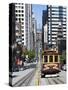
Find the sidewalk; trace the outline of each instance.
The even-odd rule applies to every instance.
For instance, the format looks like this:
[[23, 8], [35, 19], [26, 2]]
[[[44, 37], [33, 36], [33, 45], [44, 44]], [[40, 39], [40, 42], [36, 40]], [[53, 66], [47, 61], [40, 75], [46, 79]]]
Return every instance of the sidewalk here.
[[[23, 71], [15, 72], [13, 72], [12, 77], [13, 75], [12, 80], [12, 85], [13, 85], [17, 82], [22, 78], [35, 69], [36, 68], [31, 68], [33, 69], [27, 69]], [[11, 77], [10, 76], [10, 78], [11, 78]]]

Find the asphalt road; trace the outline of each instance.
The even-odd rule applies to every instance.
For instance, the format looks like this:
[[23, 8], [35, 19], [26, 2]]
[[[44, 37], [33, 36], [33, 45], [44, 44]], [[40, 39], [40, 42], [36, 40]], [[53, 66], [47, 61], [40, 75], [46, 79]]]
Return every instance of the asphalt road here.
[[66, 82], [66, 72], [64, 71], [62, 71], [58, 74], [46, 76], [43, 78], [41, 78], [41, 84], [39, 85], [50, 85], [61, 84], [65, 84]]
[[[35, 76], [33, 77], [30, 84], [28, 85], [33, 86], [37, 86], [46, 85], [50, 85], [61, 84], [65, 84], [66, 82], [66, 71], [62, 71], [58, 74], [52, 75], [47, 75], [43, 78], [41, 78], [41, 75], [40, 75], [36, 72]], [[37, 77], [37, 75], [38, 75], [38, 76]]]
[[[26, 69], [26, 73], [25, 70], [21, 72], [20, 72], [20, 75], [22, 73], [22, 75], [20, 77], [22, 77], [22, 78], [20, 78], [20, 80], [19, 81], [17, 81], [17, 83], [14, 86], [41, 86], [41, 85], [56, 85], [56, 84], [65, 84], [66, 83], [66, 73], [67, 71], [63, 71], [62, 69], [61, 72], [57, 74], [54, 74], [54, 75], [46, 75], [44, 78], [41, 78], [41, 71], [40, 68], [42, 68], [40, 67], [40, 62], [38, 63], [37, 66], [33, 66], [33, 64], [30, 65], [28, 65], [29, 68], [28, 69]], [[35, 63], [34, 65], [36, 65]], [[27, 72], [29, 73], [27, 74]], [[30, 70], [32, 70], [30, 71]], [[17, 74], [15, 73], [15, 74]], [[29, 66], [30, 66], [30, 67]], [[32, 69], [31, 69], [32, 68]], [[25, 72], [25, 73], [24, 72]], [[14, 78], [13, 79], [14, 79]], [[14, 81], [15, 81], [15, 80]]]

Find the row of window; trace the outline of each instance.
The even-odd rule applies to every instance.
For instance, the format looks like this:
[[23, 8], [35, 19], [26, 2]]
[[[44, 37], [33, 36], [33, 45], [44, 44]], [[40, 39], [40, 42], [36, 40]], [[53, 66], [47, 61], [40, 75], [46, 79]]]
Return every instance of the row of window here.
[[55, 13], [57, 12], [52, 12], [52, 15], [57, 15], [66, 16], [66, 13], [57, 13], [59, 12]]
[[23, 13], [25, 11], [23, 10], [15, 10], [15, 12]]
[[[54, 40], [58, 37], [57, 36], [58, 35], [54, 34], [56, 36], [49, 37], [48, 38], [49, 41], [51, 39]], [[66, 34], [62, 34], [64, 35], [65, 38], [66, 36]]]
[[50, 19], [54, 18], [52, 19], [63, 19], [61, 20], [66, 19], [66, 17], [54, 16], [50, 17], [49, 15], [48, 19], [52, 18]]
[[24, 18], [17, 18], [16, 16], [16, 21], [19, 20], [19, 21], [22, 20], [23, 22]]
[[16, 14], [16, 16], [24, 16], [24, 14]]
[[65, 7], [59, 6], [49, 5], [51, 6], [48, 5], [49, 10], [50, 8], [55, 9], [57, 9], [61, 7], [63, 10], [67, 8]]
[[54, 14], [52, 13], [57, 14], [66, 14], [66, 11], [62, 11], [56, 10], [55, 10], [48, 11], [48, 14], [51, 14], [49, 13]]
[[[60, 24], [58, 23], [52, 23], [52, 25], [56, 25], [56, 26]], [[66, 26], [66, 24], [63, 24], [61, 25]], [[50, 24], [49, 22], [48, 25]]]
[[23, 5], [25, 3], [14, 3], [17, 5]]
[[[48, 24], [48, 29], [52, 27], [53, 29], [55, 26], [56, 29], [54, 30], [59, 30], [56, 28], [59, 28], [59, 24]], [[67, 26], [66, 25], [62, 25], [63, 28]]]
[[[59, 22], [52, 22], [52, 25], [56, 25], [57, 24], [58, 26]], [[62, 25], [66, 25], [66, 22], [62, 22]], [[50, 25], [50, 22], [49, 23]]]
[[51, 8], [51, 12], [55, 12], [64, 13], [65, 12], [66, 14], [66, 11], [60, 10], [61, 9], [57, 10], [52, 10]]
[[17, 6], [16, 4], [15, 8], [19, 8], [23, 9], [25, 7], [21, 6]]
[[50, 16], [52, 17], [48, 16], [48, 18], [57, 18], [61, 19], [65, 18], [66, 20], [66, 16], [54, 15]]
[[[51, 26], [48, 26], [49, 31], [51, 29], [52, 30], [53, 29], [57, 30], [59, 27], [56, 25], [57, 26], [53, 25], [54, 26], [50, 25]], [[61, 27], [64, 29], [66, 29], [66, 26]]]
[[[49, 62], [53, 62], [53, 56], [49, 56]], [[48, 62], [48, 56], [44, 56], [44, 61], [47, 62]], [[55, 62], [58, 62], [58, 56], [55, 56]]]
[[48, 17], [48, 20], [59, 20], [66, 21], [66, 18], [62, 18], [52, 17]]
[[48, 43], [51, 44], [56, 44], [56, 42], [54, 41], [51, 42], [51, 40], [48, 40]]
[[[48, 30], [48, 33], [54, 34], [55, 34], [59, 31], [57, 30]], [[63, 30], [65, 31], [63, 31], [61, 32], [66, 33], [66, 30]], [[50, 34], [48, 34], [48, 35], [49, 35]]]
[[[66, 12], [66, 9], [62, 9], [56, 8], [51, 8], [51, 10], [57, 11], [59, 11], [59, 10], [64, 12], [65, 10]], [[50, 12], [50, 9], [47, 9], [49, 10]]]
[[[59, 22], [59, 20], [55, 20], [51, 19], [52, 20], [48, 19], [48, 22]], [[63, 22], [66, 22], [66, 20], [63, 20]]]

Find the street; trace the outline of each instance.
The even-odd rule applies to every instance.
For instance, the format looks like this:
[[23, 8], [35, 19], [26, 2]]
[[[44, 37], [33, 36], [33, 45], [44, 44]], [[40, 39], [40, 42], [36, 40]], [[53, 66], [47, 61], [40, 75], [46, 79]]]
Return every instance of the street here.
[[50, 85], [61, 84], [65, 84], [66, 82], [66, 71], [60, 70], [62, 71], [57, 74], [46, 75], [44, 78], [41, 78], [40, 64], [40, 62], [39, 62], [35, 75], [33, 78], [33, 79], [30, 84], [30, 86], [34, 86], [35, 84], [35, 86], [44, 85]]
[[[14, 85], [15, 87], [22, 86], [35, 86], [46, 85], [50, 85], [61, 84], [65, 84], [66, 82], [66, 71], [62, 71], [61, 69], [61, 72], [57, 74], [53, 75], [47, 75], [43, 78], [41, 78], [40, 64], [40, 62], [37, 62], [39, 63], [35, 66], [37, 67], [29, 68], [27, 69], [22, 71], [16, 72], [13, 73], [14, 76], [16, 75], [17, 76], [12, 78], [13, 87]], [[36, 64], [35, 62], [34, 64]], [[30, 65], [31, 65], [31, 64], [30, 63]], [[33, 64], [32, 63], [32, 65], [33, 65]]]
[[[18, 72], [13, 72], [12, 85], [16, 87], [23, 86], [35, 86], [48, 85], [64, 84], [66, 83], [66, 71], [65, 70], [61, 70], [59, 73], [55, 74], [44, 75], [46, 76], [42, 78], [41, 75], [41, 61], [42, 57], [41, 59], [41, 54], [42, 53], [38, 54], [39, 60], [38, 58], [38, 62], [26, 63], [25, 62], [24, 69]], [[14, 77], [15, 76], [17, 77]]]
[[48, 85], [61, 84], [65, 84], [66, 82], [66, 77], [65, 79], [66, 73], [65, 71], [61, 71], [58, 75], [59, 76], [53, 76], [51, 75], [50, 77], [46, 77], [41, 79], [41, 85]]

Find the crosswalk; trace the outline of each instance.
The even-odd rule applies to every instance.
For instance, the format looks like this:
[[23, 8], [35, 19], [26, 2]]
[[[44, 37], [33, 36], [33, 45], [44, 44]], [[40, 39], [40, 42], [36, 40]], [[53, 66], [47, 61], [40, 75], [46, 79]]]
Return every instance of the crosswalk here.
[[50, 85], [61, 84], [65, 84], [67, 82], [63, 80], [59, 77], [51, 77], [49, 78], [42, 78], [41, 81], [41, 85]]

